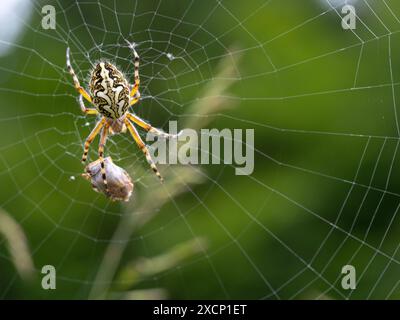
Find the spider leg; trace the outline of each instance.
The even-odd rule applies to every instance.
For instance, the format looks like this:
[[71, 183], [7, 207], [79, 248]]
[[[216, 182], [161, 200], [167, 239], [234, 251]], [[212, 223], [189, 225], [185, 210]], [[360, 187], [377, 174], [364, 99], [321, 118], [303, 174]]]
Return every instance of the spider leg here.
[[129, 106], [132, 106], [138, 102], [141, 96], [139, 91], [136, 91], [136, 92], [133, 98], [131, 99], [129, 104], [131, 105]]
[[[138, 91], [140, 82], [139, 75], [139, 56], [134, 48], [132, 46], [131, 50], [132, 49], [134, 56], [134, 84], [130, 93], [130, 97], [134, 97]], [[136, 99], [139, 99], [140, 96], [139, 94], [139, 97], [136, 97], [133, 101]], [[131, 103], [132, 106], [135, 103]]]
[[147, 131], [161, 137], [166, 138], [178, 138], [176, 137], [180, 134], [169, 134], [159, 129], [153, 127], [148, 123], [136, 115], [129, 113], [127, 113], [127, 117], [132, 121]]
[[81, 94], [79, 97], [79, 101], [80, 107], [83, 113], [85, 113], [89, 115], [97, 115], [98, 113], [98, 111], [94, 108], [86, 108], [85, 104], [84, 106], [83, 96]]
[[163, 179], [156, 166], [145, 144], [141, 138], [140, 137], [136, 129], [132, 123], [126, 118], [125, 118], [124, 122], [126, 126], [131, 134], [133, 138], [139, 147], [145, 155], [147, 161], [154, 172], [157, 175], [161, 182], [163, 182]]
[[89, 152], [89, 147], [92, 142], [106, 122], [106, 118], [103, 117], [96, 125], [87, 138], [84, 145], [84, 152], [82, 158], [82, 162], [85, 162], [87, 158], [88, 150]]
[[106, 194], [108, 194], [109, 190], [108, 189], [108, 185], [106, 175], [105, 165], [104, 158], [104, 147], [106, 142], [108, 130], [109, 125], [106, 123], [102, 129], [99, 145], [98, 152], [101, 168], [101, 172]]
[[82, 87], [81, 86], [79, 80], [74, 71], [71, 65], [70, 58], [70, 51], [69, 46], [66, 51], [66, 60], [67, 68], [73, 79], [74, 84], [75, 88], [85, 99], [91, 103], [92, 103], [92, 100], [90, 96], [86, 90]]

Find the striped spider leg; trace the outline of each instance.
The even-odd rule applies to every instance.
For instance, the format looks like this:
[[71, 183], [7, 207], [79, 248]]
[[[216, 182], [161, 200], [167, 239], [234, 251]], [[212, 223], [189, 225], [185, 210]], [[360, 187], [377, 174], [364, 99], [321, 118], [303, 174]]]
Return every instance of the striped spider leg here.
[[[107, 182], [105, 170], [104, 156], [104, 147], [107, 135], [109, 124], [107, 123], [107, 119], [103, 116], [100, 121], [98, 121], [93, 129], [89, 135], [86, 139], [84, 145], [84, 150], [81, 161], [84, 163], [86, 162], [89, 149], [90, 145], [99, 133], [102, 132], [98, 151], [101, 168], [101, 172], [104, 184], [106, 188], [106, 193], [108, 193]], [[83, 98], [85, 98], [89, 103], [93, 104], [92, 98], [88, 92], [81, 86], [78, 78], [71, 64], [70, 59], [70, 50], [71, 49], [67, 48], [66, 55], [66, 60], [67, 68], [73, 79], [74, 85], [79, 94], [79, 104], [82, 112], [89, 115], [98, 115], [99, 113], [96, 108], [87, 108], [84, 103]]]

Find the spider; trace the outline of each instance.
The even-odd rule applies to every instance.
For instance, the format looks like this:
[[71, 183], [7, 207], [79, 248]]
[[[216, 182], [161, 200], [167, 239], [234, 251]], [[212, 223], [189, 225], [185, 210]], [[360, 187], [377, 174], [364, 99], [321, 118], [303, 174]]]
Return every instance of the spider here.
[[[162, 183], [163, 179], [156, 166], [145, 144], [139, 135], [134, 123], [145, 130], [161, 137], [168, 138], [176, 137], [177, 135], [168, 134], [161, 130], [153, 127], [143, 119], [132, 113], [128, 112], [129, 108], [139, 102], [140, 98], [139, 85], [140, 81], [139, 76], [139, 56], [134, 48], [131, 48], [134, 55], [134, 83], [131, 87], [121, 71], [114, 65], [108, 61], [104, 60], [97, 63], [91, 73], [89, 86], [90, 90], [90, 94], [82, 87], [71, 65], [70, 58], [70, 50], [68, 46], [66, 53], [66, 60], [67, 68], [73, 79], [74, 85], [79, 94], [79, 102], [82, 112], [88, 115], [100, 115], [101, 117], [85, 141], [82, 162], [85, 163], [88, 154], [89, 148], [96, 136], [100, 133], [100, 140], [98, 150], [102, 178], [107, 194], [108, 190], [104, 158], [104, 148], [108, 134], [120, 133], [128, 130], [136, 143], [145, 155], [147, 161], [154, 172]], [[84, 103], [83, 98], [95, 107], [93, 108], [87, 108]]]

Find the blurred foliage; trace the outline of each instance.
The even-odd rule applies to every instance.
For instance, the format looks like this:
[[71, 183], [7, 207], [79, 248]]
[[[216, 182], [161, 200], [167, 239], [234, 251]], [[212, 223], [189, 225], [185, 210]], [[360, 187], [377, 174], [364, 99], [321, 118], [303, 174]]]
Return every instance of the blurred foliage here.
[[[333, 298], [399, 298], [398, 208], [400, 194], [398, 148], [399, 143], [398, 120], [400, 64], [400, 4], [396, 1], [357, 1], [358, 24], [355, 33], [341, 29], [339, 15], [323, 1], [193, 1], [56, 1], [34, 1], [34, 12], [10, 54], [0, 57], [0, 127], [0, 206], [24, 230], [38, 277], [29, 282], [22, 280], [16, 269], [7, 239], [0, 239], [0, 298], [87, 298], [98, 289], [130, 289], [121, 296], [119, 291], [109, 292], [108, 298]], [[132, 60], [125, 40], [136, 41], [141, 59], [141, 85], [144, 98], [134, 111], [156, 126], [168, 130], [168, 120], [177, 120], [180, 127], [255, 128], [255, 172], [250, 176], [235, 176], [233, 167], [228, 165], [188, 167], [163, 166], [160, 171], [172, 180], [184, 182], [160, 188], [141, 153], [127, 136], [115, 136], [108, 142], [106, 151], [117, 164], [127, 169], [135, 182], [135, 192], [129, 205], [114, 203], [93, 192], [87, 182], [79, 177], [83, 170], [79, 160], [83, 142], [95, 120], [80, 114], [71, 80], [65, 69], [65, 48], [70, 45], [74, 65], [82, 83], [87, 83], [91, 63], [104, 56], [115, 61], [128, 76], [132, 76]], [[350, 263], [357, 268], [358, 286], [351, 294], [340, 287], [341, 267]], [[41, 290], [39, 269], [47, 263], [57, 268], [57, 291]], [[41, 6], [52, 3], [57, 9], [57, 29], [45, 31], [40, 28]], [[212, 84], [218, 74], [221, 58], [232, 59], [230, 74], [221, 85], [222, 94]], [[107, 263], [115, 264], [105, 283], [95, 281]], [[207, 252], [193, 249], [191, 239], [207, 239]], [[151, 261], [155, 262], [151, 275], [135, 270]], [[113, 238], [121, 226], [126, 228], [129, 239]], [[181, 169], [197, 172], [196, 178], [186, 181]], [[110, 247], [119, 246], [123, 249], [115, 261]], [[140, 272], [141, 280], [121, 278]], [[220, 109], [209, 108], [224, 96]], [[185, 244], [192, 248], [193, 256], [187, 253]], [[136, 217], [130, 224], [124, 224], [132, 215]], [[172, 53], [176, 59], [169, 60], [166, 53]], [[143, 225], [137, 221], [138, 217], [145, 217]], [[163, 199], [151, 201], [159, 193]], [[204, 110], [195, 106], [202, 101]], [[159, 267], [160, 258], [166, 267]]]
[[32, 260], [24, 232], [21, 229], [18, 223], [4, 211], [0, 210], [0, 233], [5, 239], [8, 245], [9, 250], [11, 258], [11, 260], [15, 266], [15, 267], [21, 278], [27, 281], [30, 281], [34, 273], [34, 268]]

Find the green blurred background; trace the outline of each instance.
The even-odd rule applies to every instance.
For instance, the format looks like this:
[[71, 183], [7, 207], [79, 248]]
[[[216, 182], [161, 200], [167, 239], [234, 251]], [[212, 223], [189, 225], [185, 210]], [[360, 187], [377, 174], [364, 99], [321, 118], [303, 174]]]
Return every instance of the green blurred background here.
[[[400, 3], [394, 0], [378, 1], [353, 1], [358, 17], [356, 30], [343, 30], [340, 17], [343, 1], [294, 0], [248, 1], [133, 1], [23, 1], [11, 16], [2, 18], [23, 25], [19, 38], [10, 39], [12, 24], [5, 24], [0, 44], [8, 50], [0, 55], [0, 206], [23, 229], [35, 269], [33, 280], [27, 280], [17, 272], [6, 236], [0, 236], [0, 298], [87, 299], [97, 282], [98, 269], [114, 257], [104, 255], [110, 244], [126, 246], [108, 285], [106, 298], [138, 297], [135, 293], [149, 293], [152, 298], [332, 299], [399, 298], [399, 216], [400, 195], [399, 131], [398, 127], [400, 60]], [[236, 176], [231, 165], [205, 165], [192, 169], [203, 176], [202, 183], [184, 185], [181, 195], [171, 195], [177, 186], [160, 186], [141, 153], [127, 135], [112, 136], [105, 151], [119, 165], [127, 169], [135, 182], [135, 192], [129, 204], [115, 203], [94, 192], [80, 176], [82, 144], [95, 120], [80, 113], [71, 79], [65, 68], [65, 49], [71, 47], [72, 62], [82, 84], [86, 85], [92, 63], [101, 58], [112, 59], [131, 79], [133, 63], [126, 41], [138, 43], [137, 51], [141, 57], [141, 92], [144, 100], [135, 107], [135, 112], [156, 126], [168, 130], [168, 120], [177, 120], [179, 125], [201, 113], [189, 114], [209, 83], [216, 80], [221, 61], [232, 61], [234, 70], [227, 91], [218, 95], [230, 108], [212, 111], [208, 128], [238, 128], [255, 130], [255, 170], [251, 176]], [[145, 207], [152, 207], [144, 213], [155, 217], [129, 234], [129, 238], [115, 241], [113, 236], [127, 216], [139, 215]], [[55, 265], [57, 272], [57, 289], [46, 291], [40, 285], [42, 265]], [[349, 263], [357, 270], [357, 289], [350, 291], [341, 288], [341, 268]], [[43, 30], [41, 8], [48, 3], [56, 8], [56, 30]], [[185, 243], [199, 237], [207, 242], [206, 251], [198, 250]], [[176, 176], [179, 168], [172, 166], [159, 166], [166, 178]], [[171, 196], [164, 201], [152, 203], [152, 194], [162, 190]], [[150, 259], [138, 279], [133, 275], [145, 256]], [[90, 156], [95, 159], [97, 149], [93, 147]], [[162, 266], [152, 272], [151, 264]], [[22, 16], [22, 5], [29, 13]]]

